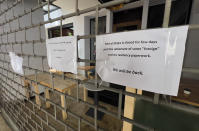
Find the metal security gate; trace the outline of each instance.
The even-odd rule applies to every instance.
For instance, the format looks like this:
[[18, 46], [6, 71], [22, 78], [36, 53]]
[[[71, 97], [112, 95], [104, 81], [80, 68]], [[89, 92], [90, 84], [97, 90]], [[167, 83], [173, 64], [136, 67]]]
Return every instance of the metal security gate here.
[[[144, 6], [143, 13], [142, 29], [146, 29], [148, 9], [148, 0], [142, 0], [134, 2], [130, 0], [115, 0], [104, 4], [100, 4], [90, 8], [82, 10], [79, 10], [78, 5], [78, 0], [75, 1], [76, 3], [74, 8], [75, 12], [53, 19], [50, 18], [50, 3], [51, 3], [57, 0], [49, 0], [45, 2], [38, 1], [35, 6], [26, 8], [25, 5], [24, 0], [17, 0], [13, 2], [12, 0], [2, 0], [0, 3], [0, 43], [0, 81], [1, 86], [0, 91], [0, 102], [2, 107], [15, 123], [20, 130], [58, 130], [57, 127], [62, 126], [61, 130], [82, 130], [83, 125], [92, 130], [107, 130], [100, 126], [99, 122], [97, 120], [97, 111], [100, 111], [110, 116], [123, 122], [127, 122], [132, 124], [145, 130], [156, 130], [152, 127], [149, 127], [136, 122], [132, 119], [130, 119], [123, 115], [122, 108], [122, 95], [129, 96], [148, 101], [167, 106], [194, 113], [199, 115], [199, 110], [195, 108], [175, 103], [166, 103], [165, 101], [159, 100], [159, 95], [155, 93], [154, 99], [134, 93], [102, 86], [98, 87], [102, 89], [114, 92], [119, 94], [119, 100], [117, 110], [116, 112], [108, 109], [97, 106], [82, 99], [80, 95], [81, 85], [99, 86], [96, 82], [91, 82], [62, 74], [49, 72], [49, 69], [46, 69], [46, 55], [42, 55], [39, 50], [40, 46], [45, 46], [44, 25], [52, 22], [59, 21], [61, 26], [60, 27], [61, 37], [62, 35], [62, 21], [65, 19], [87, 13], [92, 11], [96, 11], [96, 27], [98, 26], [99, 10], [123, 3], [125, 4], [132, 2], [137, 7]], [[46, 95], [49, 95], [49, 89], [51, 94], [61, 95], [64, 100], [68, 100], [70, 104], [80, 103], [85, 105], [94, 109], [94, 118], [91, 120], [87, 120], [80, 115], [66, 108], [66, 103], [60, 103], [46, 97]], [[76, 94], [75, 96], [56, 90], [54, 86], [56, 79], [70, 80], [76, 83]], [[14, 72], [10, 66], [9, 53], [11, 51], [22, 57], [26, 60], [27, 64], [23, 65], [24, 75], [20, 75]], [[35, 13], [46, 5], [48, 6], [48, 20], [43, 22], [34, 22]], [[171, 5], [171, 0], [166, 0], [163, 27], [168, 27]], [[50, 87], [40, 82], [40, 78], [38, 78], [40, 73], [42, 73], [50, 76], [51, 80]], [[70, 123], [70, 120], [66, 122], [59, 118], [58, 115], [62, 111], [63, 115], [66, 112], [68, 116], [76, 121], [75, 125]], [[31, 84], [36, 87], [40, 86], [47, 90], [45, 96], [36, 91], [26, 87]], [[98, 34], [98, 29], [96, 28], [94, 35], [78, 36], [78, 40], [93, 38]], [[44, 106], [40, 106], [42, 102], [54, 107], [50, 113]], [[96, 62], [85, 59], [78, 58], [78, 62], [89, 63], [94, 63]], [[190, 69], [184, 68], [183, 71], [197, 73], [199, 72], [197, 69]], [[190, 25], [189, 30], [199, 29], [199, 25]], [[36, 101], [33, 100], [28, 96], [30, 92], [36, 96]], [[31, 38], [30, 32], [37, 34], [38, 38]], [[21, 19], [24, 19], [28, 21], [26, 25], [21, 24]], [[20, 9], [21, 13], [16, 16], [15, 9]], [[36, 61], [40, 61], [40, 66], [37, 65], [33, 66]], [[34, 78], [26, 77], [31, 74], [35, 75], [32, 77]], [[28, 49], [33, 53], [25, 53]], [[20, 34], [22, 39], [17, 39]], [[32, 29], [36, 29], [34, 33]], [[51, 122], [53, 121], [57, 123], [57, 124]], [[14, 26], [12, 26], [14, 21]]]

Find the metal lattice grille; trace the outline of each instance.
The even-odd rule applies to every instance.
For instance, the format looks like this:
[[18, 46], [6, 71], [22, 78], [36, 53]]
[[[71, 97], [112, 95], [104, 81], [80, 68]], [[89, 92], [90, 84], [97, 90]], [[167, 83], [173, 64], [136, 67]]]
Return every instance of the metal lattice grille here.
[[[122, 95], [134, 97], [137, 99], [141, 99], [153, 102], [155, 101], [149, 97], [148, 97], [125, 91], [111, 88], [105, 86], [98, 87], [119, 94], [119, 99], [117, 111], [114, 111], [106, 109], [83, 100], [80, 93], [84, 84], [92, 86], [96, 86], [97, 83], [66, 76], [62, 74], [50, 73], [47, 64], [47, 58], [46, 53], [41, 51], [40, 48], [45, 48], [45, 34], [44, 25], [52, 22], [59, 21], [62, 29], [62, 21], [65, 19], [94, 11], [96, 12], [96, 27], [98, 26], [99, 10], [123, 3], [126, 4], [130, 2], [136, 7], [144, 6], [143, 11], [144, 12], [142, 18], [147, 18], [148, 8], [148, 0], [144, 0], [133, 2], [130, 0], [117, 0], [102, 4], [97, 5], [93, 7], [82, 10], [79, 10], [78, 5], [78, 0], [76, 0], [75, 8], [75, 12], [54, 19], [50, 19], [50, 13], [49, 9], [50, 3], [51, 3], [57, 0], [49, 0], [46, 2], [42, 2], [38, 0], [38, 2], [32, 3], [31, 7], [26, 7], [26, 4], [24, 0], [17, 0], [13, 2], [12, 0], [2, 0], [0, 3], [0, 50], [1, 48], [0, 57], [0, 73], [1, 71], [0, 80], [1, 81], [0, 100], [1, 104], [6, 111], [15, 122], [20, 130], [57, 130], [56, 126], [63, 126], [62, 130], [82, 130], [82, 124], [86, 125], [94, 130], [107, 130], [101, 127], [97, 119], [97, 111], [100, 111], [116, 119], [127, 122], [146, 130], [154, 130], [153, 128], [141, 124], [124, 116], [122, 112]], [[51, 91], [52, 94], [62, 95], [70, 104], [80, 103], [85, 105], [94, 109], [94, 118], [91, 120], [87, 120], [80, 115], [70, 110], [56, 101], [47, 98], [37, 92], [27, 87], [25, 80], [37, 87], [40, 86]], [[54, 88], [54, 83], [56, 79], [70, 80], [76, 83], [76, 95], [74, 96], [59, 91]], [[11, 51], [22, 57], [26, 63], [23, 65], [24, 75], [20, 75], [14, 72], [10, 66], [9, 53]], [[194, 108], [174, 103], [167, 103], [159, 99], [157, 93], [154, 98], [156, 103], [194, 113], [199, 114], [198, 110]], [[24, 94], [24, 91], [33, 94], [43, 102], [50, 104], [53, 108], [52, 112], [47, 111], [45, 107], [39, 105]], [[166, 0], [165, 13], [163, 26], [168, 28], [169, 17], [171, 5], [171, 0]], [[51, 78], [51, 83], [49, 87], [39, 82], [38, 73], [48, 74]], [[65, 111], [70, 118], [76, 120], [76, 125], [71, 124], [69, 121], [64, 121], [58, 118], [58, 111]], [[42, 17], [42, 8], [44, 5], [48, 5], [48, 21], [38, 21], [36, 15], [40, 14]], [[78, 36], [78, 40], [93, 38], [98, 34], [98, 29], [96, 28], [95, 35]], [[89, 63], [96, 63], [94, 61], [78, 58], [78, 62]], [[198, 69], [188, 69], [184, 68], [183, 71], [198, 72]], [[189, 29], [198, 29], [199, 25], [190, 25]], [[142, 21], [142, 29], [146, 29], [146, 21]], [[34, 73], [34, 78], [32, 79], [26, 76]], [[40, 65], [35, 65], [36, 61], [39, 61]], [[51, 121], [54, 121], [59, 124], [55, 125]], [[26, 24], [21, 24], [25, 21]], [[62, 30], [60, 30], [61, 34], [62, 36]], [[33, 37], [32, 34], [36, 34]], [[17, 9], [19, 13], [17, 14]], [[65, 105], [69, 103], [64, 103]]]

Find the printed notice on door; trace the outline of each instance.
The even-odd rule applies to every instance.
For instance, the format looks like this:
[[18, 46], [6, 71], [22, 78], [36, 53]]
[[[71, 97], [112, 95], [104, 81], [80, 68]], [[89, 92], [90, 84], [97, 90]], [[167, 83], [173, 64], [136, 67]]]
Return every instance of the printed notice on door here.
[[182, 27], [156, 29], [136, 31], [117, 33], [105, 35], [100, 35], [96, 37], [96, 64], [97, 72], [103, 81], [109, 82], [130, 87], [147, 91], [163, 94], [176, 96], [178, 92], [179, 85], [182, 68], [183, 60], [188, 29], [188, 26], [181, 26]]
[[69, 36], [65, 37], [60, 37], [49, 39], [46, 40], [47, 54], [48, 63], [50, 68], [59, 71], [66, 72], [70, 72], [76, 74], [77, 74], [77, 37], [73, 36]]

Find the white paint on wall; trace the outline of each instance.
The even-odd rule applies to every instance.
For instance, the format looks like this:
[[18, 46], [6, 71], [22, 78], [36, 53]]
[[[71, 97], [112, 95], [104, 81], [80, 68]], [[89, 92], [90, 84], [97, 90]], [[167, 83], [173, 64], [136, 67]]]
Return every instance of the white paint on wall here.
[[[60, 7], [61, 7], [63, 14], [69, 14], [75, 12], [75, 1], [77, 0], [58, 0], [54, 2], [54, 4]], [[98, 0], [78, 0], [78, 8], [81, 10], [94, 6], [98, 4], [99, 4]]]

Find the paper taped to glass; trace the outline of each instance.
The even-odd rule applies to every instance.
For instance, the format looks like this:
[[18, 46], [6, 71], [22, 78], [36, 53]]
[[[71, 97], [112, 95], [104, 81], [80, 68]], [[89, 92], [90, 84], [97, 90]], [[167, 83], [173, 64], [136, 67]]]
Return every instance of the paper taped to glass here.
[[13, 52], [9, 52], [10, 59], [12, 70], [13, 68], [13, 71], [19, 74], [23, 75], [24, 74], [23, 69], [23, 58], [18, 56]]
[[136, 31], [117, 33], [105, 35], [100, 35], [96, 37], [96, 64], [97, 72], [103, 81], [109, 82], [130, 87], [147, 91], [163, 94], [176, 96], [178, 92], [180, 79], [181, 74], [186, 41], [188, 29], [188, 26], [180, 26], [182, 27], [167, 28], [146, 30]]
[[59, 71], [66, 72], [70, 72], [76, 74], [77, 74], [77, 37], [75, 36], [68, 36], [66, 37], [58, 37], [46, 40], [47, 54], [48, 63], [50, 68]]

